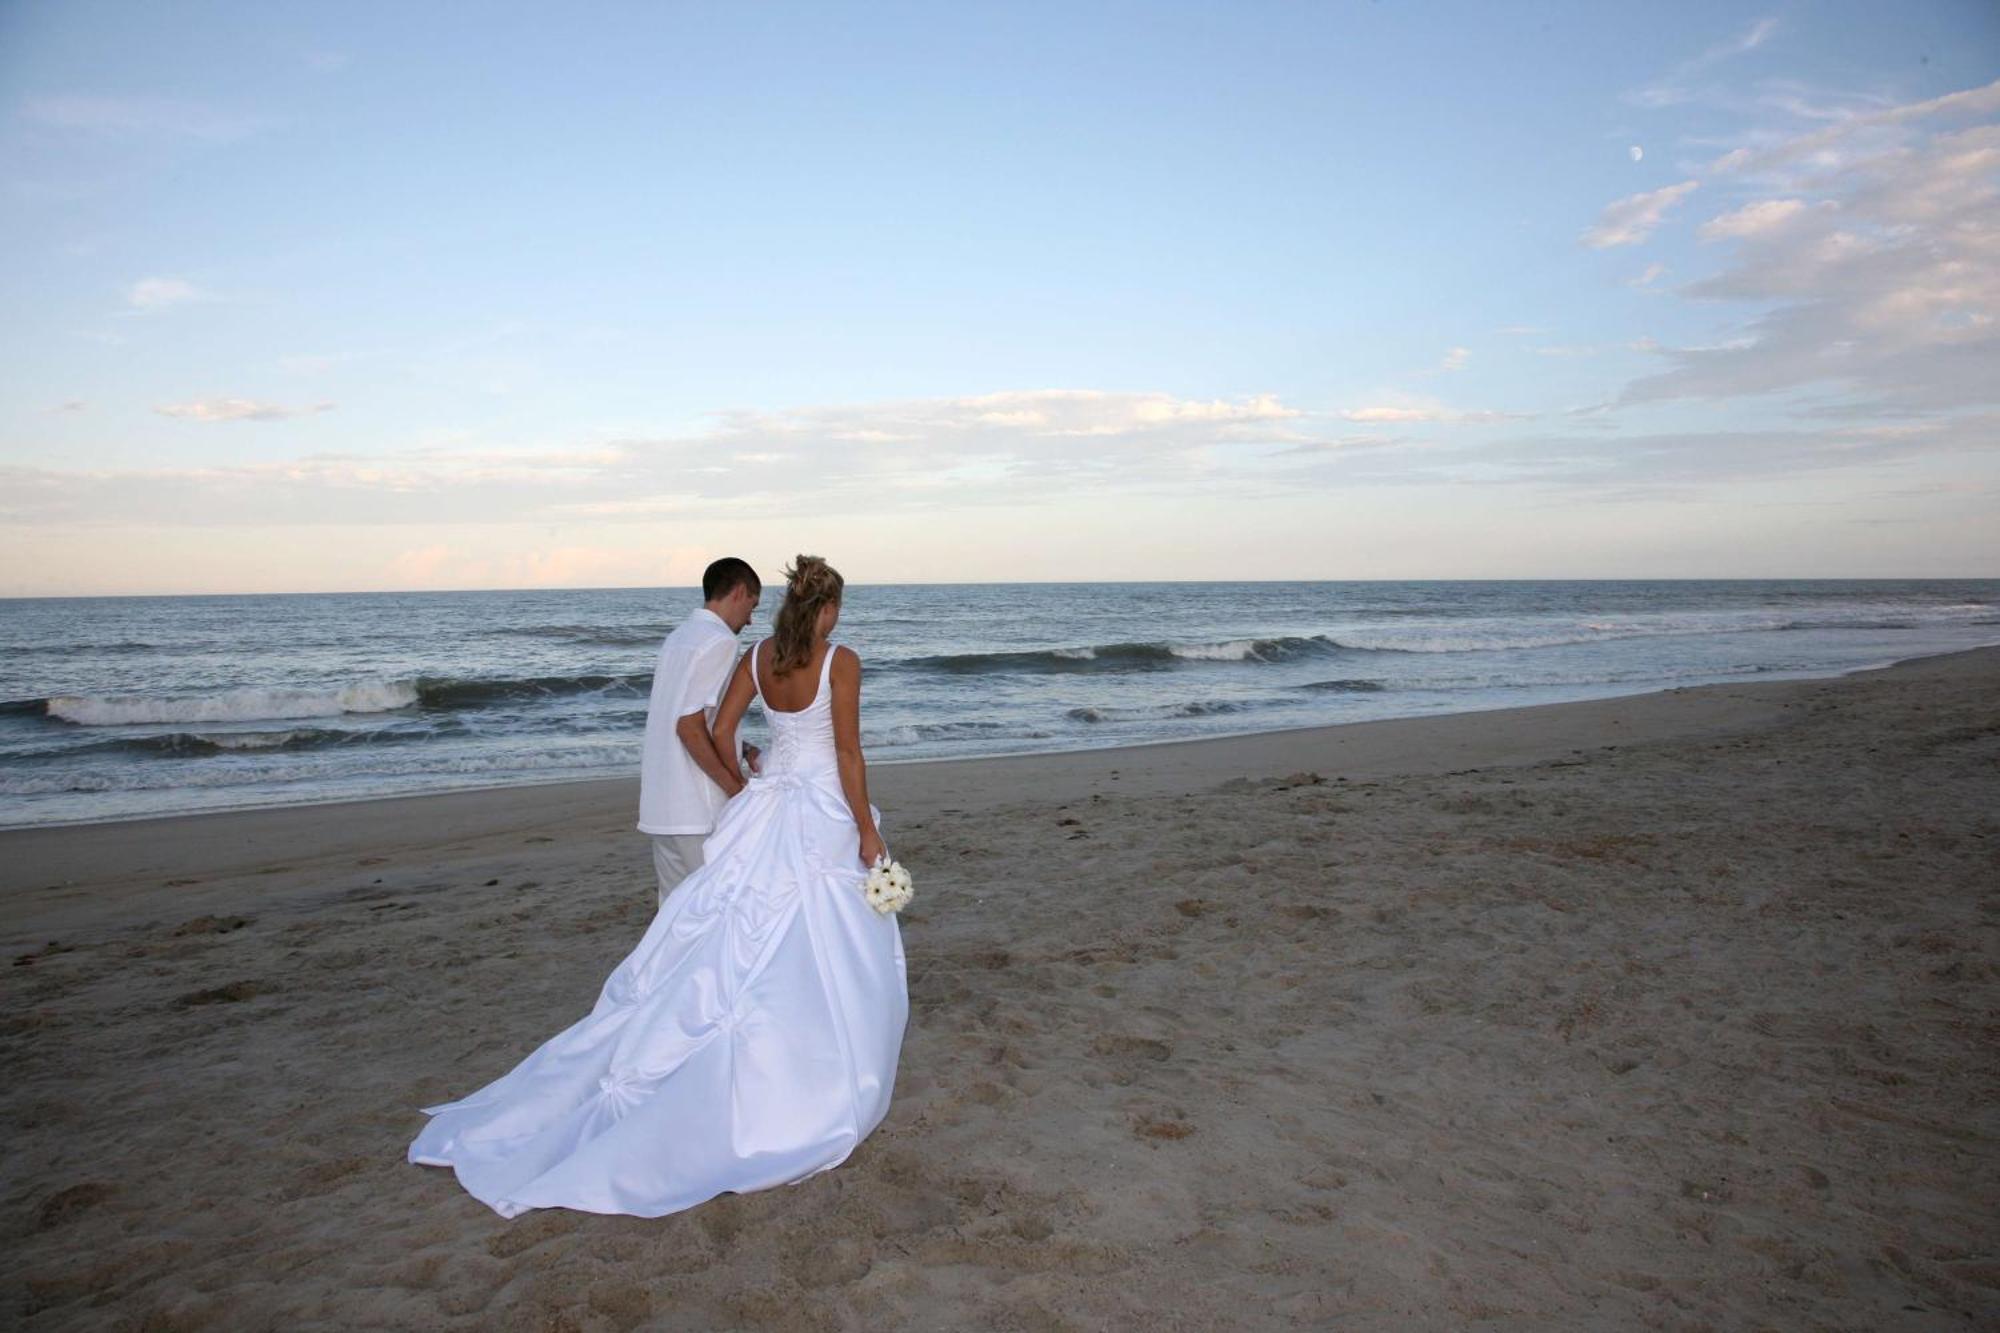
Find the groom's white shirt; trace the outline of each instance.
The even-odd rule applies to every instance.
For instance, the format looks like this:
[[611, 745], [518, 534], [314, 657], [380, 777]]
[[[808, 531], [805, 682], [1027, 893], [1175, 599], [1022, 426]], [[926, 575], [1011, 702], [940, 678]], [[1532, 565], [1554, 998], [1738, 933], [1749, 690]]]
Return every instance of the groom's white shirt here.
[[704, 724], [710, 726], [735, 661], [736, 636], [721, 618], [703, 607], [665, 637], [655, 669], [648, 712], [641, 768], [639, 832], [655, 835], [705, 835], [712, 832], [716, 818], [727, 798], [723, 790], [699, 769], [675, 730], [680, 718], [696, 712], [704, 713]]

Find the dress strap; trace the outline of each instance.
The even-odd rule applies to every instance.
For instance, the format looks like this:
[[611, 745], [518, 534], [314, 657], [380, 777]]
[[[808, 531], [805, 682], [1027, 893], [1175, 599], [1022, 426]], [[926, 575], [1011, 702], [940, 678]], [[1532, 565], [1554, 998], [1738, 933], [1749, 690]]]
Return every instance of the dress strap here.
[[759, 678], [757, 662], [759, 650], [768, 639], [754, 643], [749, 651], [749, 659], [750, 672], [756, 697], [762, 698], [761, 682]]
[[816, 688], [815, 701], [827, 689], [830, 678], [831, 664], [839, 645], [829, 640], [827, 651], [824, 658], [819, 682]]

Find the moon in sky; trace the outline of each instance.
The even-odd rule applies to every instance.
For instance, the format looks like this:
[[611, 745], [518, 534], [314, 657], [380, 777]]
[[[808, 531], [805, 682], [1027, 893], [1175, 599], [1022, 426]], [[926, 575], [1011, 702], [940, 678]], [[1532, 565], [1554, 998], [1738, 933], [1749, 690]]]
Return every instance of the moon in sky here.
[[1643, 159], [1643, 150], [1641, 146], [1633, 145], [1628, 150], [1630, 158], [1635, 164]]

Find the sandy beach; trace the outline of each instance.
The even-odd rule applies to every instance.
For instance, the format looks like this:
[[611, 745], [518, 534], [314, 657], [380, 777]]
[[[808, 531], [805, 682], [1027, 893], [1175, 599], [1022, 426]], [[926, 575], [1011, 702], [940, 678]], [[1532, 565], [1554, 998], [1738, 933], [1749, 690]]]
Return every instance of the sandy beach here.
[[1077, 754], [879, 767], [871, 780], [892, 847], [918, 878], [904, 926], [913, 1004], [893, 1110], [847, 1163], [800, 1186], [719, 1200], [656, 1222], [552, 1210], [507, 1222], [404, 1154], [424, 1106], [477, 1088], [587, 1009], [654, 909], [651, 868], [623, 780], [0, 834], [6, 924], [4, 1321], [33, 1329], [496, 1328], [1961, 1328], [2000, 1321], [2000, 650], [1983, 648], [1830, 679], [1697, 687], [1620, 699]]

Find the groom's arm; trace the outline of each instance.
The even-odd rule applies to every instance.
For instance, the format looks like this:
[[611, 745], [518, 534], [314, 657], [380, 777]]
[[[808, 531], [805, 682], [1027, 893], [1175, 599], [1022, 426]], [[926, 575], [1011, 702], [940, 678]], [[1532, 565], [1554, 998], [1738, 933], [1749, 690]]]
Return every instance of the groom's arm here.
[[723, 761], [710, 735], [704, 710], [698, 710], [678, 718], [675, 729], [677, 736], [701, 771], [728, 795], [735, 796], [746, 784]]
[[721, 643], [706, 651], [701, 659], [692, 665], [688, 677], [690, 688], [680, 702], [681, 714], [675, 721], [675, 734], [700, 770], [729, 796], [737, 794], [746, 785], [734, 763], [724, 758], [710, 733], [705, 709], [717, 702], [729, 677], [734, 654], [732, 643]]
[[756, 691], [750, 673], [750, 657], [747, 651], [737, 664], [719, 703], [710, 731], [711, 743], [718, 758], [740, 784], [748, 785], [737, 758], [740, 748], [736, 731]]

